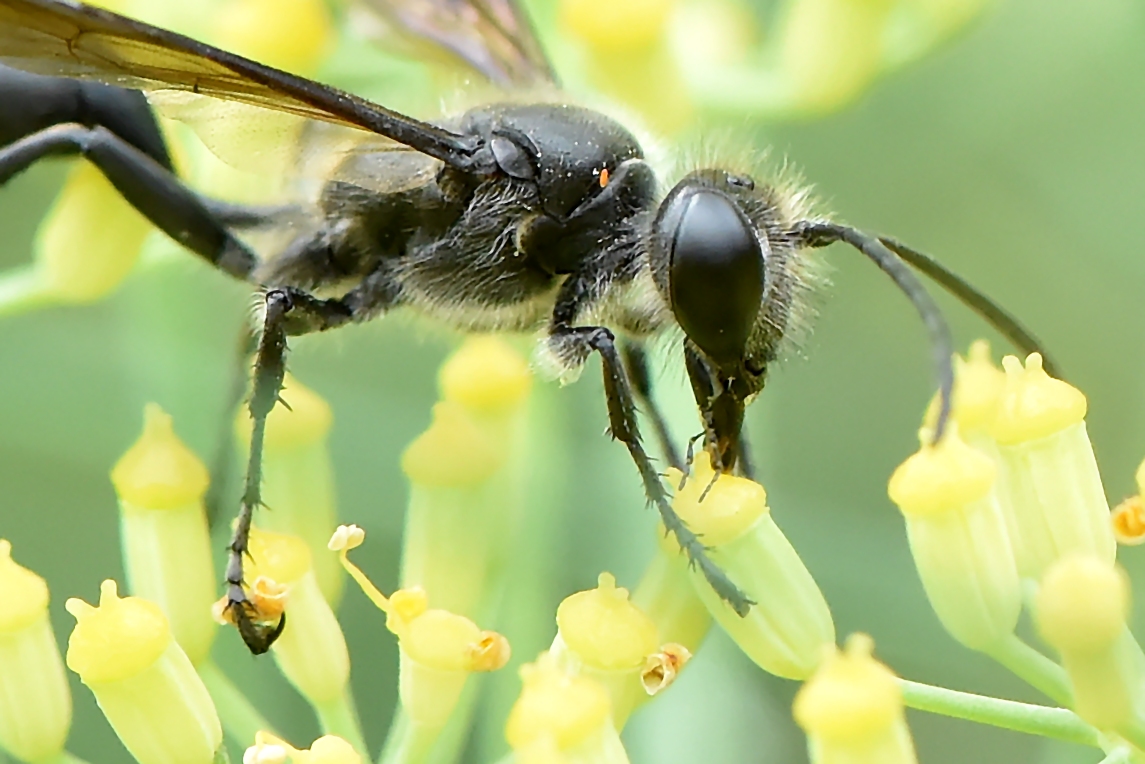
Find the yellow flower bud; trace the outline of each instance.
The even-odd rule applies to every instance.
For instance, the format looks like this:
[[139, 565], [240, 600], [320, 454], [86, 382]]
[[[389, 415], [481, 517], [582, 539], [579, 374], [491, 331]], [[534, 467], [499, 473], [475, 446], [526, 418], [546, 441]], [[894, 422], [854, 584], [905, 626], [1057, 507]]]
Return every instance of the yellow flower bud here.
[[[696, 590], [718, 623], [753, 661], [769, 672], [787, 678], [807, 678], [819, 664], [825, 647], [835, 644], [834, 626], [827, 603], [802, 561], [770, 516], [763, 487], [745, 478], [722, 474], [713, 482], [714, 473], [707, 458], [698, 457], [683, 489], [676, 494], [675, 510], [709, 547], [709, 556], [755, 603], [742, 619], [711, 588], [696, 569], [691, 571]], [[678, 483], [678, 473], [669, 470], [669, 479]], [[663, 543], [674, 547], [674, 540], [665, 537]]]
[[794, 702], [794, 717], [807, 734], [811, 764], [914, 764], [916, 759], [909, 731], [904, 718], [902, 695], [893, 673], [871, 656], [873, 645], [869, 637], [857, 634], [848, 639], [845, 649], [829, 657], [799, 691]]
[[619, 730], [639, 699], [641, 684], [647, 661], [658, 652], [658, 634], [655, 624], [629, 600], [627, 590], [616, 586], [615, 578], [607, 572], [599, 575], [598, 588], [576, 593], [566, 598], [557, 609], [558, 634], [549, 651], [556, 663], [569, 673], [582, 674], [599, 681], [609, 690], [614, 722]]
[[631, 0], [619, 3], [602, 0], [561, 0], [559, 7], [562, 28], [594, 49], [608, 51], [642, 50], [654, 46], [665, 33], [668, 23], [676, 5], [675, 0]]
[[940, 443], [931, 446], [929, 432], [923, 432], [921, 449], [896, 470], [889, 483], [889, 495], [904, 513], [912, 554], [929, 599], [944, 626], [957, 640], [974, 649], [987, 649], [1014, 632], [1021, 608], [1021, 585], [1002, 511], [992, 487], [997, 469], [988, 457], [966, 445], [958, 436], [957, 427], [952, 425]]
[[1129, 580], [1122, 570], [1104, 559], [1074, 554], [1055, 562], [1046, 572], [1035, 601], [1035, 620], [1040, 633], [1060, 654], [1074, 689], [1074, 709], [1082, 718], [1100, 729], [1118, 729], [1136, 722], [1145, 695], [1145, 657], [1127, 627], [1130, 604]]
[[146, 405], [144, 412], [144, 429], [140, 438], [120, 459], [112, 470], [111, 478], [117, 493], [123, 501], [135, 507], [153, 510], [179, 508], [200, 501], [207, 490], [209, 477], [205, 466], [174, 434], [171, 417], [156, 404]]
[[442, 366], [438, 375], [438, 383], [443, 400], [460, 403], [472, 412], [499, 412], [519, 406], [529, 394], [532, 384], [532, 376], [526, 359], [502, 338], [490, 334], [468, 337]]
[[1006, 375], [1006, 385], [992, 430], [994, 436], [1000, 444], [1009, 445], [1041, 439], [1062, 431], [1083, 421], [1087, 411], [1087, 401], [1080, 391], [1064, 382], [1050, 377], [1043, 368], [1041, 354], [1031, 353], [1024, 368], [1015, 356], [1007, 356], [1002, 360]]
[[336, 735], [327, 734], [313, 741], [309, 749], [297, 749], [278, 737], [265, 731], [260, 731], [256, 736], [256, 743], [244, 751], [243, 764], [282, 764], [289, 759], [294, 764], [361, 764], [362, 758], [359, 752], [346, 740]]
[[401, 458], [402, 469], [414, 484], [429, 486], [457, 486], [478, 483], [488, 478], [502, 463], [501, 456], [459, 403], [445, 401], [434, 405], [433, 421], [429, 429], [412, 442]]
[[990, 345], [984, 340], [978, 340], [971, 344], [967, 358], [955, 357], [956, 381], [952, 412], [953, 418], [962, 433], [969, 434], [990, 431], [997, 416], [1006, 380], [1005, 374], [993, 362], [990, 355]]
[[272, 66], [295, 73], [306, 74], [313, 72], [320, 63], [333, 42], [334, 30], [327, 6], [319, 0], [238, 0], [224, 5], [216, 15], [214, 22], [216, 44], [225, 49]]
[[[546, 653], [537, 662], [521, 668], [523, 684], [522, 693], [510, 712], [506, 727], [506, 740], [519, 757], [535, 760], [540, 752], [548, 750], [549, 760], [583, 762], [587, 764], [619, 764], [628, 760], [613, 724], [608, 691], [594, 680], [581, 676], [571, 676], [558, 669]], [[565, 755], [563, 759], [550, 757], [553, 752]]]
[[587, 665], [603, 671], [632, 670], [642, 665], [646, 657], [655, 651], [657, 646], [657, 630], [652, 621], [629, 601], [627, 590], [616, 586], [615, 578], [610, 573], [600, 573], [597, 588], [572, 594], [559, 605], [557, 612], [558, 632], [566, 647]]
[[[44, 288], [61, 301], [85, 303], [100, 299], [117, 287], [134, 267], [144, 241], [153, 229], [148, 221], [124, 200], [100, 171], [88, 162], [79, 162], [74, 166], [52, 208], [43, 220], [37, 234], [35, 252]], [[99, 236], [92, 236], [91, 231], [99, 231]]]
[[71, 699], [62, 663], [48, 616], [48, 588], [42, 578], [11, 560], [11, 543], [0, 538], [0, 748], [19, 760], [31, 762], [49, 760], [62, 752], [69, 731], [71, 718]]
[[821, 112], [839, 108], [858, 96], [878, 74], [882, 64], [884, 27], [894, 3], [889, 0], [799, 0], [788, 5], [785, 17], [781, 20], [780, 71], [791, 106], [802, 111]]
[[114, 580], [102, 583], [99, 607], [93, 607], [78, 599], [67, 600], [66, 607], [78, 622], [69, 639], [67, 664], [95, 694], [97, 702], [124, 745], [140, 764], [210, 764], [222, 740], [221, 726], [208, 692], [180, 646], [173, 639], [166, 619], [157, 604], [135, 597], [119, 598]]
[[324, 735], [313, 742], [309, 750], [310, 754], [307, 761], [298, 764], [361, 764], [361, 756], [349, 742], [335, 735]]
[[[263, 501], [274, 510], [259, 516], [263, 529], [300, 536], [311, 549], [314, 574], [326, 599], [335, 607], [340, 600], [344, 582], [343, 572], [335, 559], [324, 552], [329, 530], [337, 521], [334, 471], [329, 451], [329, 434], [333, 421], [332, 411], [327, 401], [287, 373], [280, 396], [289, 406], [277, 405], [268, 416], [265, 440], [262, 489]], [[245, 408], [238, 412], [235, 423], [236, 433], [244, 453], [248, 452], [251, 432], [251, 418]]]
[[1011, 539], [1021, 575], [1039, 579], [1046, 567], [1069, 553], [1091, 554], [1112, 562], [1116, 548], [1108, 507], [1093, 451], [1085, 429], [1086, 400], [1080, 392], [1061, 381], [1050, 378], [1042, 368], [1039, 354], [1031, 354], [1025, 367], [1013, 356], [1003, 359], [1007, 382], [993, 430], [1006, 476], [1007, 510], [1011, 515]]
[[252, 528], [249, 550], [251, 562], [246, 575], [253, 579], [265, 577], [287, 588], [286, 627], [271, 649], [282, 673], [311, 702], [317, 705], [328, 703], [342, 697], [348, 681], [350, 665], [347, 646], [336, 617], [320, 591], [311, 566], [311, 553], [306, 543], [296, 536]]
[[157, 404], [148, 404], [144, 412], [144, 430], [139, 440], [122, 456], [110, 475], [120, 501], [121, 536], [128, 582], [133, 593], [158, 604], [166, 615], [176, 640], [195, 665], [208, 655], [216, 630], [211, 614], [211, 605], [216, 593], [208, 527], [202, 502], [208, 479], [206, 467], [174, 434], [171, 418]]
[[562, 29], [583, 46], [585, 67], [592, 82], [609, 98], [635, 108], [657, 129], [665, 133], [672, 133], [688, 126], [693, 121], [694, 109], [679, 62], [671, 47], [669, 31], [679, 4], [673, 0], [630, 0], [620, 3], [603, 0], [562, 0], [559, 9]]

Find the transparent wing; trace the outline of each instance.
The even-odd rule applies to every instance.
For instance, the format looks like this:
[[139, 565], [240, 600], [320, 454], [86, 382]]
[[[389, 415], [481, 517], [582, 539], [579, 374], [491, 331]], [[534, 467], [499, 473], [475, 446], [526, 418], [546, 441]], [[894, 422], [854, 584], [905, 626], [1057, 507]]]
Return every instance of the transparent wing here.
[[0, 0], [0, 61], [27, 71], [101, 81], [110, 84], [150, 91], [160, 89], [186, 91], [375, 133], [458, 167], [469, 167], [469, 156], [478, 148], [476, 139], [416, 120], [342, 91], [268, 67], [177, 34], [103, 10], [65, 0]]
[[295, 180], [317, 181], [316, 191], [328, 181], [339, 180], [380, 193], [399, 191], [430, 181], [441, 165], [438, 161], [385, 137], [340, 125], [305, 118], [186, 92], [160, 90], [149, 94], [151, 103], [161, 115], [187, 124], [210, 152], [229, 166], [281, 185], [289, 185]]
[[367, 10], [405, 35], [426, 41], [459, 59], [495, 84], [503, 88], [534, 88], [556, 86], [555, 75], [526, 13], [517, 0], [359, 0], [358, 6]]

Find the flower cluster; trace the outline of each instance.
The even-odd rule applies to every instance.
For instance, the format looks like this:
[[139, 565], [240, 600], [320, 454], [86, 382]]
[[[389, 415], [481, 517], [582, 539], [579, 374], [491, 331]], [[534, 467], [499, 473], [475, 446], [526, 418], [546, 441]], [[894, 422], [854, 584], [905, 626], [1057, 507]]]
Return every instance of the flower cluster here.
[[[275, 511], [259, 514], [247, 574], [260, 612], [288, 617], [271, 655], [282, 674], [312, 708], [324, 735], [310, 743], [275, 729], [214, 662], [218, 586], [203, 505], [209, 473], [157, 405], [146, 408], [142, 435], [114, 467], [128, 596], [112, 580], [102, 582], [98, 606], [70, 598], [64, 606], [77, 621], [62, 659], [49, 620], [47, 582], [13, 560], [11, 544], [0, 539], [0, 749], [28, 764], [76, 760], [66, 749], [72, 709], [64, 665], [87, 685], [123, 745], [143, 764], [205, 764], [225, 754], [224, 740], [245, 752], [243, 764], [356, 764], [376, 753], [379, 762], [455, 761], [481, 707], [474, 675], [507, 667], [516, 633], [501, 623], [514, 543], [527, 504], [529, 371], [524, 359], [505, 342], [482, 336], [468, 340], [444, 365], [432, 425], [407, 448], [401, 464], [410, 484], [399, 588], [385, 596], [348, 557], [366, 538], [360, 527], [338, 524], [327, 438], [334, 413], [319, 396], [290, 378], [267, 425], [264, 496]], [[793, 707], [813, 762], [909, 763], [917, 759], [902, 709], [909, 707], [1099, 747], [1113, 760], [1145, 760], [1145, 655], [1127, 626], [1130, 586], [1115, 562], [1116, 544], [1145, 541], [1144, 500], [1133, 496], [1110, 514], [1085, 428], [1086, 400], [1079, 391], [1045, 374], [1036, 355], [994, 365], [984, 344], [959, 363], [953, 426], [939, 444], [925, 444], [891, 478], [889, 494], [904, 514], [908, 542], [933, 609], [953, 639], [992, 658], [1042, 692], [1055, 706], [1025, 704], [956, 692], [900, 679], [874, 658], [871, 639], [853, 634], [839, 650], [832, 612], [810, 572], [771, 516], [764, 487], [744, 478], [716, 474], [702, 454], [685, 474], [669, 471], [677, 511], [710, 547], [711, 556], [755, 603], [745, 618], [733, 613], [665, 536], [630, 594], [610, 573], [535, 618], [556, 627], [550, 647], [520, 666], [520, 697], [499, 724], [512, 762], [615, 764], [629, 760], [620, 736], [631, 715], [674, 684], [715, 624], [764, 672], [803, 683]], [[607, 3], [567, 0], [558, 5], [566, 40], [582, 51], [581, 76], [626, 102], [666, 133], [682, 128], [696, 109], [759, 111], [772, 115], [820, 113], [851, 101], [882, 73], [921, 54], [976, 16], [985, 2], [784, 1], [763, 47], [756, 44], [753, 17], [734, 3]], [[77, 165], [40, 232], [36, 264], [0, 283], [0, 312], [42, 303], [94, 301], [116, 287], [134, 265], [150, 229], [88, 165]], [[248, 0], [189, 12], [173, 3], [121, 0], [114, 9], [186, 31], [293, 71], [311, 72], [331, 47], [332, 22], [321, 5], [308, 0]], [[337, 615], [348, 575], [380, 610], [398, 646], [400, 707], [381, 751], [368, 751], [350, 688], [352, 658]], [[188, 175], [214, 189], [225, 170], [201, 153], [176, 158]], [[1056, 660], [1015, 634], [1024, 608]], [[240, 415], [234, 428], [241, 449], [249, 439], [249, 420]]]
[[[632, 713], [671, 685], [717, 623], [756, 664], [771, 674], [804, 682], [793, 707], [815, 763], [916, 761], [902, 709], [907, 706], [1102, 747], [1113, 755], [1140, 756], [1145, 749], [1143, 652], [1127, 627], [1129, 583], [1115, 564], [1114, 521], [1108, 510], [1085, 429], [1086, 400], [1076, 389], [1047, 375], [1036, 354], [995, 367], [984, 344], [975, 344], [967, 360], [959, 359], [953, 427], [936, 445], [924, 426], [921, 448], [891, 476], [889, 495], [903, 511], [909, 544], [928, 597], [947, 631], [960, 643], [991, 656], [1062, 707], [1056, 708], [976, 696], [902, 680], [873, 658], [870, 638], [854, 634], [839, 652], [831, 612], [812, 576], [771, 517], [762, 485], [743, 478], [716, 474], [701, 454], [686, 475], [670, 471], [676, 509], [707, 542], [712, 556], [755, 602], [746, 618], [733, 613], [665, 536], [632, 596], [605, 572], [596, 588], [571, 594], [558, 606], [552, 646], [520, 669], [522, 689], [505, 722], [505, 740], [518, 762], [627, 762], [619, 734]], [[98, 607], [70, 598], [65, 607], [76, 619], [65, 662], [90, 689], [119, 738], [139, 762], [212, 762], [227, 736], [254, 763], [316, 757], [350, 763], [369, 756], [349, 689], [351, 658], [336, 615], [346, 573], [381, 611], [399, 646], [399, 709], [379, 761], [456, 760], [458, 741], [447, 729], [470, 724], [480, 699], [469, 676], [506, 666], [514, 634], [485, 630], [477, 623], [496, 623], [506, 583], [504, 550], [519, 526], [531, 380], [525, 359], [503, 341], [479, 336], [464, 343], [441, 369], [442, 397], [429, 428], [408, 447], [402, 461], [411, 487], [399, 590], [386, 597], [347, 556], [366, 536], [357, 525], [335, 526], [327, 442], [331, 411], [317, 395], [292, 379], [268, 429], [266, 487], [276, 502], [275, 529], [256, 527], [251, 544], [251, 587], [289, 619], [271, 653], [281, 672], [313, 708], [325, 735], [304, 750], [273, 729], [212, 661], [214, 577], [203, 509], [208, 473], [175, 434], [170, 416], [148, 405], [142, 435], [113, 468], [130, 596], [121, 597], [115, 580], [102, 583]], [[71, 701], [47, 615], [49, 599], [45, 581], [13, 561], [9, 542], [0, 544], [0, 744], [12, 757], [35, 764], [64, 757]], [[1023, 605], [1060, 661], [1053, 661], [1014, 633]], [[301, 475], [318, 480], [309, 505], [289, 498]], [[249, 435], [241, 416], [237, 438]]]

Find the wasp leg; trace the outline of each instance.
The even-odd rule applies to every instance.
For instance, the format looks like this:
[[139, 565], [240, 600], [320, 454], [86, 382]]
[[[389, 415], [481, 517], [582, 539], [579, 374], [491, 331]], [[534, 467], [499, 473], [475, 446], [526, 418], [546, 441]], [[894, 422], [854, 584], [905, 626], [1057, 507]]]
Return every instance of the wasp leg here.
[[228, 588], [226, 609], [252, 653], [265, 653], [281, 630], [282, 622], [271, 625], [258, 622], [256, 607], [249, 600], [243, 585], [243, 557], [248, 551], [250, 528], [255, 507], [261, 505], [262, 456], [267, 417], [279, 401], [284, 377], [288, 335], [297, 335], [334, 328], [352, 320], [352, 311], [342, 300], [316, 298], [301, 290], [285, 287], [268, 289], [265, 293], [261, 335], [256, 349], [252, 392], [249, 404], [252, 426], [249, 459], [240, 508], [230, 544], [225, 577]]
[[652, 397], [652, 384], [647, 355], [643, 344], [629, 341], [622, 344], [622, 350], [625, 366], [639, 404], [651, 420], [665, 458], [672, 467], [684, 472], [686, 468], [672, 439], [664, 416]]
[[252, 391], [248, 407], [252, 422], [249, 458], [240, 508], [231, 539], [225, 577], [227, 585], [226, 609], [252, 654], [265, 653], [282, 630], [283, 620], [274, 625], [259, 622], [257, 610], [247, 597], [243, 577], [243, 557], [247, 553], [253, 512], [261, 503], [262, 458], [267, 417], [279, 401], [286, 369], [287, 337], [329, 330], [353, 321], [363, 321], [399, 303], [400, 290], [388, 270], [380, 268], [341, 298], [321, 299], [295, 287], [272, 287], [265, 290], [261, 330], [255, 353]]
[[546, 342], [559, 361], [570, 367], [580, 366], [593, 351], [600, 353], [611, 434], [626, 445], [640, 473], [648, 501], [656, 506], [666, 530], [673, 534], [693, 565], [698, 567], [714, 590], [742, 616], [746, 615], [752, 603], [745, 595], [708, 556], [705, 546], [674, 510], [661, 479], [641, 442], [633, 390], [612, 332], [602, 326], [574, 326], [574, 321], [586, 306], [599, 298], [608, 286], [607, 273], [617, 273], [616, 263], [603, 259], [594, 263], [594, 268], [571, 275], [563, 284], [557, 298]]
[[63, 154], [81, 154], [95, 165], [126, 200], [157, 227], [177, 242], [225, 272], [245, 281], [258, 263], [255, 254], [235, 237], [196, 193], [191, 190], [168, 168], [115, 133], [102, 126], [90, 127], [75, 123], [61, 123], [35, 132], [0, 149], [0, 186], [41, 158]]
[[576, 327], [556, 330], [552, 336], [561, 344], [579, 344], [601, 355], [605, 392], [612, 435], [625, 444], [640, 473], [648, 500], [656, 506], [666, 530], [673, 534], [693, 565], [697, 566], [718, 595], [732, 606], [741, 616], [746, 615], [752, 603], [743, 593], [709, 557], [698, 536], [686, 525], [673, 508], [659, 475], [642, 445], [637, 420], [634, 396], [612, 333], [606, 327]]
[[101, 125], [150, 156], [169, 170], [173, 167], [167, 146], [157, 121], [146, 98], [141, 92], [92, 82], [30, 73], [0, 65], [0, 147], [53, 125], [64, 123], [77, 123], [91, 127]]

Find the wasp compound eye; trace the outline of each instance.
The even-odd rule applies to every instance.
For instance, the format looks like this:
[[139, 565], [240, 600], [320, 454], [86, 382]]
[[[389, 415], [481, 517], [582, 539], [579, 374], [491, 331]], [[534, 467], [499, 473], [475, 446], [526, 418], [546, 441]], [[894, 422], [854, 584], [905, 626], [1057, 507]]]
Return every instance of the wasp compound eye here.
[[535, 174], [534, 168], [525, 149], [508, 137], [501, 135], [494, 135], [490, 142], [490, 147], [499, 168], [512, 178], [525, 180], [532, 179]]
[[764, 289], [764, 251], [748, 220], [731, 199], [721, 193], [699, 189], [679, 192], [668, 200], [657, 224], [658, 233], [665, 244], [669, 259], [669, 293], [673, 314], [689, 338], [718, 366], [736, 366], [741, 362], [745, 345], [759, 311]]

